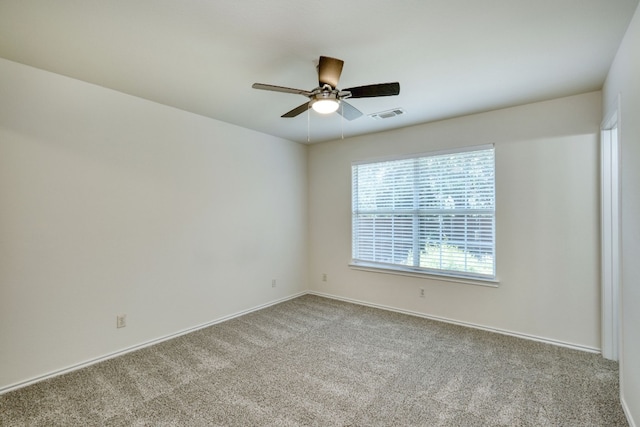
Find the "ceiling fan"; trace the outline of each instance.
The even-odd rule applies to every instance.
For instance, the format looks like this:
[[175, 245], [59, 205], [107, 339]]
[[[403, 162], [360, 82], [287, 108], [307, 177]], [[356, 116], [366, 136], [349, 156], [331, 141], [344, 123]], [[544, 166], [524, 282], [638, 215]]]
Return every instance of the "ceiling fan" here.
[[344, 61], [335, 58], [320, 56], [317, 69], [319, 86], [310, 91], [259, 83], [254, 83], [251, 88], [280, 92], [298, 94], [308, 97], [309, 101], [282, 115], [283, 118], [292, 118], [311, 108], [322, 114], [337, 112], [350, 121], [363, 115], [361, 111], [345, 101], [345, 99], [390, 96], [398, 95], [400, 91], [399, 82], [374, 84], [339, 90], [337, 86], [343, 67]]

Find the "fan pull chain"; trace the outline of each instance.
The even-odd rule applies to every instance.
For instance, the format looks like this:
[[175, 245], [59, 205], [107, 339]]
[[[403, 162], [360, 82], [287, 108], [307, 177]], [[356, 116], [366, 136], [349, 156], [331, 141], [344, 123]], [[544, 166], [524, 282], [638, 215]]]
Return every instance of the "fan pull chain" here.
[[310, 108], [307, 108], [307, 141], [309, 144], [310, 140]]
[[344, 140], [344, 103], [341, 102], [340, 104], [341, 112], [342, 110], [341, 117], [341, 139]]

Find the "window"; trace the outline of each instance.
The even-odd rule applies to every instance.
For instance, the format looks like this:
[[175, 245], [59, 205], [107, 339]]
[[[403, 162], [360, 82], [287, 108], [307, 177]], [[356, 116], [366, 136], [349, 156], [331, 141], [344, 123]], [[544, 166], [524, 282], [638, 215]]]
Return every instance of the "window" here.
[[482, 146], [462, 152], [436, 153], [394, 160], [352, 164], [352, 265], [433, 274], [438, 274], [490, 280], [495, 278], [495, 222], [494, 147]]

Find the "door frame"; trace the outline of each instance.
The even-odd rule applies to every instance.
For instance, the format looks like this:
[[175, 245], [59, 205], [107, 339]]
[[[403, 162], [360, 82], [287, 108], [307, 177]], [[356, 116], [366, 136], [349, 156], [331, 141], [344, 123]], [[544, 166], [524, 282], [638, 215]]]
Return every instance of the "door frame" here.
[[620, 99], [619, 95], [615, 106], [605, 117], [601, 125], [601, 259], [602, 327], [601, 344], [603, 357], [613, 360], [619, 360], [620, 348], [621, 266], [620, 259], [621, 213], [620, 182]]

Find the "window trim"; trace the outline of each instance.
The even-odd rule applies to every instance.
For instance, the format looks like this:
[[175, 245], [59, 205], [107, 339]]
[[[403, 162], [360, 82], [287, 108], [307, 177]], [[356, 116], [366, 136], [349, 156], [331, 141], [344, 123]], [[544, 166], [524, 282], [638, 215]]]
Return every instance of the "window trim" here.
[[427, 271], [414, 269], [410, 267], [405, 267], [394, 265], [387, 268], [379, 264], [368, 263], [360, 261], [351, 260], [348, 265], [351, 269], [361, 271], [412, 277], [431, 280], [451, 282], [470, 285], [475, 285], [495, 288], [499, 287], [500, 281], [498, 277], [492, 278], [486, 278], [466, 276], [457, 274], [446, 274], [433, 271]]
[[455, 148], [424, 152], [409, 153], [400, 155], [395, 155], [376, 157], [352, 161], [351, 164], [353, 166], [399, 160], [411, 159], [421, 157], [426, 157], [439, 156], [443, 155], [461, 153], [494, 149], [495, 151], [495, 144], [482, 144], [484, 145], [479, 145], [459, 147]]
[[[494, 195], [493, 224], [493, 240], [494, 272], [493, 276], [472, 274], [463, 272], [427, 269], [419, 267], [407, 266], [351, 259], [348, 265], [352, 269], [357, 270], [422, 278], [436, 280], [492, 287], [498, 287], [499, 281], [497, 273], [496, 244], [496, 227], [495, 222], [497, 210], [495, 204], [496, 197], [495, 192], [495, 144], [482, 144], [484, 145], [467, 146], [450, 149], [381, 157], [352, 161], [351, 166], [352, 173], [351, 194], [351, 201], [354, 197], [353, 172], [354, 166], [424, 157], [432, 157], [458, 153], [465, 153], [493, 149]], [[351, 229], [351, 252], [353, 255], [353, 206], [352, 204]]]

